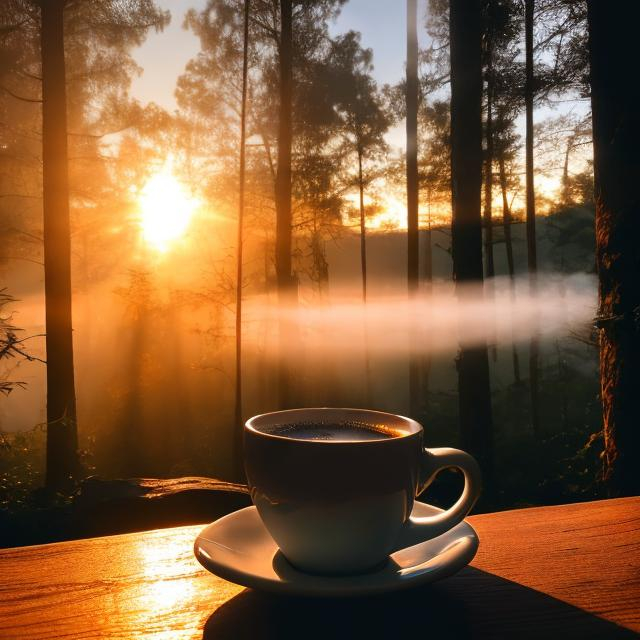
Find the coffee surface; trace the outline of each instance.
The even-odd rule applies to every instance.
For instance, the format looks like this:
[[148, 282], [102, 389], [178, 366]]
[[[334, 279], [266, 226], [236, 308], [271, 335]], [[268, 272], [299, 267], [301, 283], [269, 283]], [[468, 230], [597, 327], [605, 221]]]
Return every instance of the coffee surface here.
[[405, 435], [402, 431], [383, 424], [372, 424], [354, 421], [334, 422], [328, 423], [307, 421], [301, 422], [264, 426], [258, 430], [271, 435], [276, 435], [295, 439], [344, 442], [380, 440]]

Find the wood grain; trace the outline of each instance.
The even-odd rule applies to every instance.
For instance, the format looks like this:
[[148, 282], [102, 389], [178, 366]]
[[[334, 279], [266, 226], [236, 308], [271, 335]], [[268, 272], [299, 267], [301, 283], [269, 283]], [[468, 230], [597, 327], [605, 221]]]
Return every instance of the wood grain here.
[[147, 478], [135, 478], [108, 480], [93, 476], [81, 482], [78, 494], [74, 499], [74, 503], [83, 504], [94, 504], [100, 502], [109, 502], [115, 499], [132, 498], [142, 498], [156, 500], [188, 491], [228, 492], [233, 493], [248, 494], [247, 485], [232, 483], [208, 477], [191, 476], [167, 479]]
[[91, 478], [82, 482], [79, 494], [74, 499], [72, 514], [75, 520], [72, 529], [75, 537], [93, 537], [212, 521], [226, 514], [251, 504], [247, 486], [205, 477], [182, 477], [170, 479], [138, 478], [114, 480]]
[[107, 480], [92, 476], [82, 482], [72, 504], [24, 510], [13, 513], [0, 511], [0, 547], [9, 547], [42, 544], [58, 541], [126, 533], [212, 521], [226, 514], [251, 504], [247, 486], [204, 477], [187, 477], [168, 479], [140, 478]]
[[358, 600], [300, 600], [270, 597], [226, 582], [203, 571], [192, 556], [192, 543], [200, 527], [193, 526], [0, 551], [0, 638], [39, 640], [54, 638], [152, 640], [272, 638], [399, 638], [403, 637], [580, 638], [633, 638], [640, 629], [640, 497], [572, 505], [529, 509], [469, 517], [482, 542], [473, 566], [442, 582], [405, 593]]

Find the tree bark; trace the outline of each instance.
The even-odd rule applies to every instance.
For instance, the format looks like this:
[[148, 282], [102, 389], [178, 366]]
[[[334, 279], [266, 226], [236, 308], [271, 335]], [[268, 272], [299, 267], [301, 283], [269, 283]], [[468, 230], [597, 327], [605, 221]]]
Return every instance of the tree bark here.
[[637, 495], [640, 491], [640, 403], [637, 396], [640, 385], [640, 198], [638, 188], [640, 181], [640, 119], [637, 111], [640, 100], [640, 87], [628, 73], [639, 64], [636, 29], [640, 16], [640, 4], [633, 2], [604, 3], [594, 0], [588, 0], [588, 9], [593, 125], [596, 220], [596, 260], [599, 278], [600, 383], [603, 408], [604, 461], [604, 477], [613, 495]]
[[[504, 157], [499, 153], [499, 175], [502, 198], [503, 218], [503, 228], [507, 261], [508, 271], [510, 282], [510, 292], [512, 302], [515, 302], [516, 295], [515, 288], [515, 272], [512, 237], [511, 232], [511, 214], [507, 194], [507, 184]], [[512, 342], [512, 360], [515, 384], [520, 384], [521, 380], [519, 358], [516, 343]]]
[[242, 298], [243, 276], [243, 225], [245, 202], [246, 134], [246, 113], [247, 91], [249, 33], [250, 0], [244, 0], [244, 9], [243, 54], [240, 135], [239, 172], [239, 188], [237, 234], [237, 252], [235, 337], [236, 348], [235, 359], [236, 368], [234, 414], [234, 453], [235, 473], [238, 478], [243, 478], [243, 450], [242, 393]]
[[[418, 120], [418, 49], [417, 26], [417, 0], [407, 0], [407, 55], [406, 78], [406, 168], [407, 190], [407, 220], [408, 260], [407, 267], [409, 296], [414, 297], [418, 294], [419, 280], [419, 203], [417, 130]], [[420, 369], [419, 362], [415, 352], [416, 335], [410, 335], [409, 375], [410, 414], [416, 418], [420, 408]]]
[[[279, 304], [283, 309], [297, 304], [297, 284], [292, 273], [292, 185], [291, 181], [292, 135], [293, 36], [292, 29], [292, 0], [280, 0], [281, 20], [281, 31], [279, 57], [279, 112], [277, 169], [275, 190], [276, 218], [276, 249], [275, 262]], [[280, 326], [279, 406], [286, 409], [291, 403], [291, 386], [292, 382], [289, 367], [290, 358], [285, 345], [289, 344], [289, 328], [281, 317]]]
[[[533, 45], [534, 10], [534, 0], [525, 0], [525, 92], [526, 138], [525, 144], [526, 150], [526, 229], [528, 268], [531, 294], [535, 296], [537, 292], [537, 259], [536, 228], [533, 145], [533, 108], [534, 88]], [[539, 434], [538, 362], [539, 356], [539, 341], [534, 318], [529, 354], [530, 401], [531, 409], [531, 426], [534, 433]]]
[[[481, 7], [480, 0], [450, 0], [451, 96], [451, 161], [452, 183], [452, 251], [454, 276], [459, 294], [464, 295], [463, 286], [471, 282], [483, 283], [481, 195], [483, 153], [482, 148], [482, 114]], [[489, 479], [491, 475], [492, 459], [492, 418], [488, 354], [486, 343], [471, 347], [461, 346], [457, 360], [461, 438], [462, 446], [476, 456]]]
[[47, 375], [47, 452], [46, 485], [53, 490], [69, 488], [71, 480], [79, 471], [72, 327], [71, 254], [69, 205], [66, 86], [64, 50], [64, 0], [51, 0], [41, 3], [41, 38], [43, 117], [43, 198]]

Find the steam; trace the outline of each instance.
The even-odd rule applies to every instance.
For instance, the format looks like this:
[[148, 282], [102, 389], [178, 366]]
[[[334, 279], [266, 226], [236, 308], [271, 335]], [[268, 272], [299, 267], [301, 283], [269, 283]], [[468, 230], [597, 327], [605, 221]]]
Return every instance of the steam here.
[[[452, 283], [434, 282], [431, 294], [421, 293], [415, 300], [407, 300], [405, 280], [372, 280], [368, 305], [362, 305], [358, 281], [339, 287], [332, 283], [329, 294], [321, 300], [309, 290], [301, 291], [299, 307], [280, 310], [274, 297], [245, 297], [243, 312], [243, 370], [247, 414], [264, 412], [276, 396], [274, 370], [268, 365], [284, 354], [290, 361], [306, 403], [357, 403], [365, 378], [365, 353], [369, 353], [377, 406], [404, 412], [408, 354], [441, 356], [442, 365], [432, 380], [433, 388], [449, 389], [454, 386], [453, 359], [460, 345], [494, 344], [501, 346], [526, 342], [535, 333], [543, 339], [563, 338], [590, 325], [596, 312], [596, 279], [586, 275], [539, 274], [537, 294], [531, 294], [527, 277], [515, 281], [515, 291], [508, 279], [499, 278], [480, 286], [467, 286], [458, 293]], [[212, 324], [211, 306], [176, 309], [162, 307], [163, 312], [131, 317], [111, 281], [74, 297], [74, 336], [79, 422], [106, 435], [126, 418], [146, 426], [148, 434], [160, 429], [158, 416], [168, 415], [164, 429], [170, 430], [175, 419], [165, 406], [167, 397], [194, 422], [212, 428], [211, 415], [221, 415], [219, 425], [227, 419], [222, 412], [233, 388], [234, 354], [234, 309], [220, 316], [220, 324], [207, 333]], [[38, 362], [22, 362], [16, 370], [0, 369], [0, 374], [28, 383], [27, 390], [17, 390], [0, 402], [0, 429], [27, 430], [45, 420], [45, 366]], [[23, 296], [16, 308], [14, 323], [25, 329], [24, 335], [41, 334], [45, 328], [42, 295]], [[146, 413], [129, 417], [122, 399], [131, 389], [143, 399]], [[44, 358], [44, 342], [40, 337], [29, 343], [29, 352]], [[285, 353], [279, 350], [279, 328], [284, 325]], [[216, 386], [224, 391], [211, 398], [210, 389]]]
[[[333, 293], [330, 300], [319, 303], [302, 301], [296, 308], [278, 309], [272, 301], [249, 300], [245, 307], [247, 325], [267, 319], [273, 328], [282, 319], [285, 329], [285, 343], [290, 337], [322, 358], [361, 352], [367, 343], [369, 352], [383, 356], [402, 356], [410, 353], [435, 354], [455, 351], [460, 344], [469, 347], [485, 343], [506, 345], [525, 341], [535, 334], [543, 338], [566, 335], [571, 331], [589, 324], [595, 313], [596, 289], [594, 278], [584, 274], [572, 275], [540, 274], [537, 292], [532, 292], [528, 280], [523, 278], [512, 284], [508, 278], [496, 278], [481, 285], [469, 285], [456, 289], [452, 283], [434, 283], [431, 293], [423, 293], [410, 300], [406, 294], [372, 298], [366, 305], [347, 292]], [[270, 346], [276, 354], [277, 339], [271, 335]], [[249, 346], [258, 346], [248, 333]], [[405, 289], [406, 285], [399, 284], [398, 289]]]

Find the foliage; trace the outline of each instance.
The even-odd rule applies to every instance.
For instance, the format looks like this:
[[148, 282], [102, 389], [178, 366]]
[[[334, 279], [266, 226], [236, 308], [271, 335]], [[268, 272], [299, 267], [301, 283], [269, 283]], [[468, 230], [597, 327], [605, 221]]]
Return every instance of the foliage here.
[[429, 219], [428, 226], [432, 224], [431, 209], [440, 210], [448, 206], [450, 198], [450, 186], [451, 182], [449, 133], [450, 119], [450, 104], [445, 101], [435, 101], [430, 103], [424, 101], [419, 117], [419, 180], [420, 190], [427, 207]]
[[[45, 362], [26, 350], [25, 343], [29, 340], [37, 336], [31, 336], [20, 338], [17, 336], [22, 330], [16, 327], [12, 323], [12, 314], [6, 307], [15, 305], [17, 301], [5, 288], [0, 290], [0, 365], [5, 360], [18, 360], [18, 365], [21, 360]], [[19, 381], [4, 379], [0, 379], [0, 394], [7, 395], [17, 388], [26, 389], [26, 383]]]
[[[326, 0], [319, 3], [294, 3], [293, 100], [293, 194], [294, 268], [298, 275], [306, 274], [311, 282], [322, 291], [327, 275], [325, 242], [339, 236], [343, 215], [349, 207], [346, 197], [356, 183], [352, 169], [354, 155], [360, 147], [367, 165], [366, 182], [370, 184], [379, 174], [379, 163], [387, 146], [382, 137], [390, 123], [371, 75], [371, 51], [361, 48], [359, 34], [352, 32], [331, 38], [327, 22], [339, 12], [343, 0]], [[187, 66], [178, 83], [177, 98], [183, 120], [200, 132], [208, 141], [206, 152], [200, 152], [194, 164], [202, 171], [202, 179], [211, 198], [225, 200], [234, 197], [238, 174], [220, 169], [237, 162], [237, 145], [239, 125], [242, 3], [235, 0], [208, 4], [204, 11], [189, 11], [184, 24], [200, 38], [201, 51]], [[275, 158], [277, 151], [277, 105], [279, 16], [271, 3], [253, 3], [250, 32], [248, 119], [247, 194], [246, 205], [249, 232], [258, 230], [272, 242], [275, 218], [264, 214], [274, 210]]]
[[[496, 388], [492, 395], [495, 424], [500, 426], [495, 434], [495, 464], [498, 476], [493, 486], [487, 487], [480, 506], [481, 510], [486, 511], [596, 499], [604, 496], [604, 489], [600, 482], [602, 445], [597, 382], [591, 367], [562, 366], [563, 352], [580, 349], [579, 357], [595, 366], [597, 352], [591, 347], [577, 346], [570, 338], [563, 341], [559, 357], [560, 366], [547, 363], [540, 373], [540, 406], [544, 409], [540, 420], [544, 427], [543, 433], [538, 438], [529, 430], [528, 403], [528, 391], [525, 384]], [[428, 417], [424, 419], [430, 430], [429, 446], [451, 445], [451, 423], [457, 413], [457, 397], [453, 394], [434, 393], [430, 396]], [[445, 477], [431, 489], [427, 500], [433, 499], [444, 505], [450, 503], [460, 489], [457, 479]]]
[[13, 511], [37, 506], [35, 491], [43, 485], [44, 477], [45, 431], [39, 426], [30, 431], [14, 433], [0, 432], [0, 510]]

